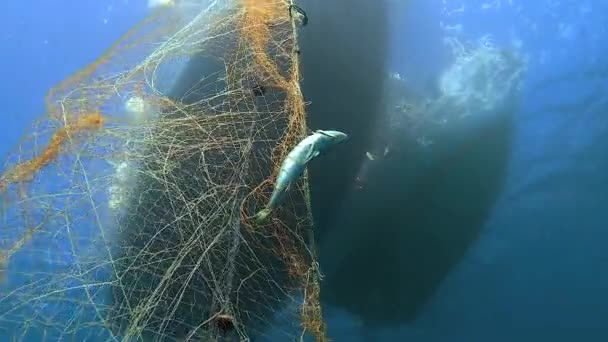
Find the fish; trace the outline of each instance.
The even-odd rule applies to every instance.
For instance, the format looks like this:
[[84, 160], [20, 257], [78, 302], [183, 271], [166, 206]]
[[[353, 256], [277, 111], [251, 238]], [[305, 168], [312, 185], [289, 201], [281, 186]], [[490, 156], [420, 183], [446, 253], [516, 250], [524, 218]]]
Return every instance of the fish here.
[[348, 135], [342, 132], [333, 130], [317, 130], [299, 142], [288, 154], [283, 161], [280, 168], [271, 197], [265, 208], [259, 211], [254, 217], [254, 221], [258, 224], [263, 223], [274, 209], [280, 205], [285, 195], [289, 190], [291, 185], [295, 183], [302, 175], [307, 165], [310, 161], [339, 143], [348, 139]]
[[354, 187], [358, 190], [363, 189], [365, 184], [367, 181], [369, 173], [380, 164], [388, 155], [391, 151], [391, 148], [389, 144], [386, 144], [382, 152], [374, 152], [368, 151], [364, 153], [366, 158], [362, 159], [359, 169], [355, 177], [354, 183]]

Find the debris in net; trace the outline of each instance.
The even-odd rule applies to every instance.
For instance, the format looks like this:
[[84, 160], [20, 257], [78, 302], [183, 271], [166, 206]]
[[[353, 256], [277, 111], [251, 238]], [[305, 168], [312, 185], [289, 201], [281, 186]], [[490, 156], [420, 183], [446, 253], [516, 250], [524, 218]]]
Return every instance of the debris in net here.
[[226, 314], [219, 314], [213, 319], [211, 323], [212, 323], [214, 327], [220, 334], [225, 335], [229, 333], [234, 330], [234, 317], [230, 315]]
[[253, 94], [258, 97], [261, 96], [265, 95], [266, 93], [267, 88], [263, 85], [259, 85], [259, 84], [255, 86], [254, 86], [252, 90]]

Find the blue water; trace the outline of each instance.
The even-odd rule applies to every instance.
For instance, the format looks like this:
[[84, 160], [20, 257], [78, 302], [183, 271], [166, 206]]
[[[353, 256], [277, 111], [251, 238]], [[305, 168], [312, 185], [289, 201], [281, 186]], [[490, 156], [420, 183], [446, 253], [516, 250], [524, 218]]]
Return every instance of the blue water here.
[[[440, 22], [451, 25], [462, 24], [464, 36], [474, 39], [490, 33], [496, 45], [517, 46], [528, 59], [528, 69], [515, 119], [515, 126], [504, 187], [478, 238], [444, 280], [436, 293], [413, 321], [391, 328], [367, 328], [351, 315], [337, 308], [326, 308], [331, 335], [338, 341], [602, 341], [608, 340], [608, 203], [608, 96], [608, 72], [606, 18], [608, 3], [599, 0], [591, 1], [521, 0], [447, 1], [447, 12], [439, 0], [413, 0], [408, 8], [393, 0], [391, 67], [426, 88], [430, 77], [446, 66], [450, 57], [443, 43]], [[17, 145], [23, 133], [28, 131], [32, 121], [44, 114], [44, 95], [49, 88], [95, 59], [116, 39], [147, 14], [146, 1], [82, 1], [59, 0], [55, 1], [3, 1], [0, 5], [0, 75], [4, 76], [0, 88], [2, 131], [0, 135], [0, 155], [6, 155]]]
[[[607, 194], [608, 136], [606, 59], [601, 54], [608, 41], [604, 19], [606, 4], [599, 1], [511, 1], [485, 1], [497, 7], [485, 10], [480, 9], [483, 1], [447, 1], [453, 9], [464, 5], [465, 12], [442, 18], [451, 23], [462, 23], [467, 35], [478, 36], [492, 34], [496, 43], [508, 45], [517, 37], [522, 50], [528, 57], [529, 69], [522, 91], [521, 105], [516, 113], [515, 128], [505, 186], [478, 239], [461, 262], [442, 284], [437, 294], [414, 322], [403, 328], [370, 336], [367, 340], [387, 340], [454, 341], [543, 341], [605, 341], [608, 337], [605, 318], [608, 314], [608, 297], [605, 292], [608, 276], [603, 270], [608, 266]], [[417, 65], [407, 62], [408, 50], [416, 56], [424, 55], [425, 45], [437, 46], [437, 25], [430, 25], [428, 17], [416, 15], [431, 13], [440, 17], [439, 1], [419, 2], [420, 10], [410, 15], [402, 31], [418, 35], [416, 47], [402, 46], [397, 49], [401, 60], [413, 70]]]

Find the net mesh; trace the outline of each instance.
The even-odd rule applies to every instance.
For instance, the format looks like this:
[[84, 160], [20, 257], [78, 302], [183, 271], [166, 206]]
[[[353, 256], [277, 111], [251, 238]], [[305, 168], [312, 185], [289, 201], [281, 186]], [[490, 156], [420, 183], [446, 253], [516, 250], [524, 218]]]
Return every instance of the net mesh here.
[[[46, 101], [47, 115], [39, 121], [6, 162], [0, 181], [3, 204], [0, 261], [0, 327], [16, 338], [36, 337], [42, 340], [101, 338], [109, 340], [241, 340], [267, 334], [273, 321], [293, 322], [293, 329], [283, 325], [284, 341], [309, 335], [320, 341], [326, 340], [319, 299], [320, 275], [315, 258], [306, 177], [290, 191], [289, 198], [263, 226], [253, 225], [252, 216], [265, 205], [272, 190], [274, 177], [284, 156], [307, 133], [305, 107], [299, 85], [300, 79], [297, 40], [298, 24], [289, 1], [275, 0], [215, 1], [198, 7], [197, 15], [181, 25], [175, 12], [158, 10], [126, 34], [99, 59], [49, 91]], [[177, 95], [167, 90], [184, 65], [196, 57], [214, 71], [199, 75], [193, 85]]]

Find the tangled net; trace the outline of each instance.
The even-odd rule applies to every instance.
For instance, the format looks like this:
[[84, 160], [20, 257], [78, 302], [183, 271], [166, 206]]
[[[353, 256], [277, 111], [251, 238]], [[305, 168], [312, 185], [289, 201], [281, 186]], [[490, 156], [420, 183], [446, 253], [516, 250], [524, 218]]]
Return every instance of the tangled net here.
[[[59, 338], [123, 340], [242, 340], [266, 334], [280, 311], [283, 321], [293, 322], [294, 327], [283, 327], [284, 340], [297, 340], [309, 335], [320, 341], [326, 340], [319, 299], [320, 274], [315, 259], [306, 176], [279, 211], [263, 226], [254, 226], [249, 218], [267, 203], [282, 157], [307, 133], [304, 101], [300, 89], [298, 22], [291, 2], [282, 0], [215, 1], [200, 8], [197, 15], [182, 26], [171, 11], [157, 11], [124, 36], [98, 60], [52, 89], [46, 98], [47, 114], [8, 160], [0, 179], [4, 208], [0, 233], [0, 271], [5, 279], [0, 286], [0, 328], [13, 337], [55, 341]], [[197, 81], [184, 92], [170, 94], [171, 81], [191, 58], [205, 62], [213, 72], [196, 76]]]

